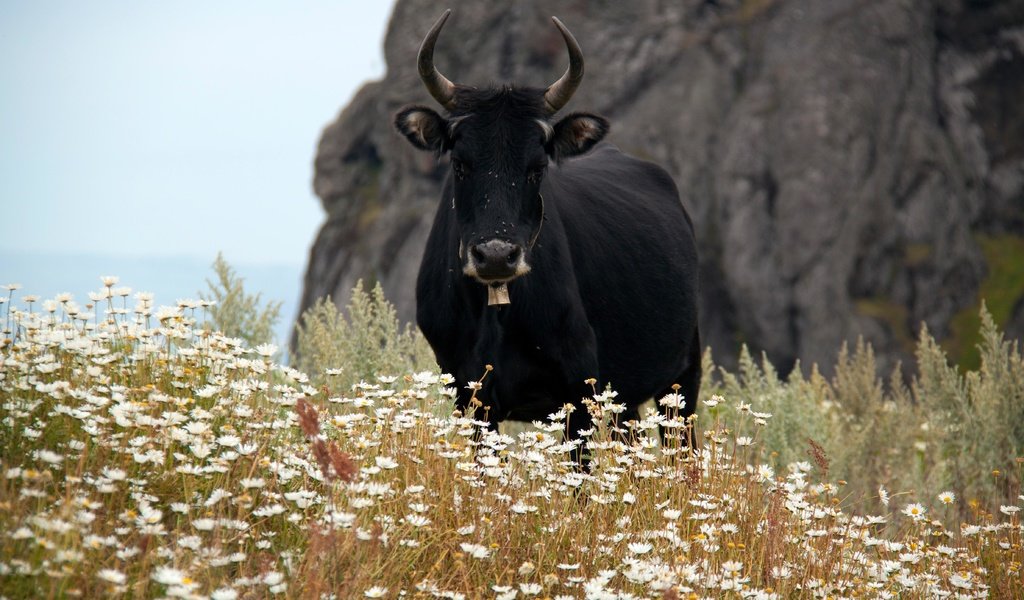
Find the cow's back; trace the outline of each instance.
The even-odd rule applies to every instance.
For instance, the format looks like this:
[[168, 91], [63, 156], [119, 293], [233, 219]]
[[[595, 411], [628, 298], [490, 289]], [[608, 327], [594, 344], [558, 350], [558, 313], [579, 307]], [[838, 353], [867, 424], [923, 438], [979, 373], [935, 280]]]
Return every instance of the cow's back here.
[[611, 145], [601, 144], [587, 155], [550, 170], [548, 192], [565, 232], [573, 263], [573, 269], [585, 309], [598, 340], [601, 377], [628, 400], [642, 400], [674, 383], [694, 355], [692, 344], [697, 342], [697, 256], [692, 224], [679, 199], [677, 190], [670, 176], [659, 166], [624, 155]]

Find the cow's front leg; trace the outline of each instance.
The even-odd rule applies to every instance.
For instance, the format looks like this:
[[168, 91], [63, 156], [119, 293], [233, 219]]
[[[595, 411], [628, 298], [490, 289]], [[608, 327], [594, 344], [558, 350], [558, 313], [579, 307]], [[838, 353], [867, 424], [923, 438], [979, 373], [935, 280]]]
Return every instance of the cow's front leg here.
[[587, 444], [590, 435], [582, 436], [579, 432], [592, 432], [593, 422], [590, 412], [581, 402], [571, 403], [574, 409], [568, 416], [566, 426], [566, 441], [570, 442], [578, 440], [580, 443], [574, 447], [570, 454], [575, 462], [588, 471], [590, 470], [590, 454]]
[[[456, 378], [459, 387], [455, 403], [455, 408], [465, 416], [472, 416], [475, 420], [487, 422], [489, 430], [497, 431], [498, 425], [501, 415], [501, 409], [492, 390], [494, 384], [490, 380], [493, 372], [489, 365], [481, 364], [459, 369], [460, 376]], [[475, 378], [469, 373], [480, 373]]]
[[[581, 441], [572, 451], [572, 456], [575, 461], [589, 471], [589, 451], [586, 444], [594, 426], [592, 416], [583, 401], [593, 396], [593, 383], [599, 380], [596, 343], [591, 343], [567, 351], [567, 356], [575, 358], [564, 364], [567, 387], [567, 400], [574, 410], [567, 416], [566, 429], [566, 441]], [[592, 330], [588, 327], [589, 338], [593, 339]], [[580, 432], [590, 432], [584, 436]]]

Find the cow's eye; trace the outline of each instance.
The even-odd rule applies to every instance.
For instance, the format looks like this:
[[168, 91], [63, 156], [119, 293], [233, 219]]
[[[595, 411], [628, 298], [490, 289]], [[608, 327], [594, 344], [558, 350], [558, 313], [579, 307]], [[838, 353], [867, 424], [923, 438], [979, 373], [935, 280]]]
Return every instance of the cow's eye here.
[[530, 168], [527, 174], [527, 181], [530, 183], [538, 183], [543, 177], [545, 169], [543, 166], [539, 166]]
[[468, 170], [466, 164], [462, 161], [458, 159], [452, 159], [452, 168], [455, 175], [457, 179], [462, 180], [466, 177]]

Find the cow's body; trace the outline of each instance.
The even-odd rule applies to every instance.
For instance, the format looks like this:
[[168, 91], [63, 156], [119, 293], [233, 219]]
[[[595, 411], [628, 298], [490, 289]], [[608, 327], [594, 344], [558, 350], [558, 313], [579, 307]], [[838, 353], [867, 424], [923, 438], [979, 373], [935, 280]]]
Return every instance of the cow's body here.
[[[426, 248], [417, 283], [417, 321], [444, 370], [455, 375], [461, 384], [481, 378], [486, 363], [495, 367], [477, 397], [494, 411], [493, 419], [541, 420], [567, 402], [578, 402], [589, 387], [583, 382], [590, 377], [620, 393], [617, 400], [633, 407], [679, 383], [691, 413], [700, 377], [700, 348], [697, 327], [697, 257], [692, 226], [670, 177], [659, 167], [623, 154], [605, 143], [584, 156], [551, 168], [541, 186], [547, 216], [532, 253], [532, 272], [509, 283], [511, 305], [488, 307], [486, 288], [463, 274], [458, 252], [460, 242], [451, 203], [441, 201]], [[452, 197], [450, 180], [442, 197]]]
[[590, 113], [572, 113], [558, 120], [551, 119], [567, 102], [583, 77], [582, 51], [572, 34], [555, 18], [570, 53], [570, 66], [561, 79], [546, 89], [501, 86], [481, 89], [451, 83], [432, 66], [433, 47], [450, 11], [445, 12], [424, 39], [418, 58], [419, 73], [429, 92], [448, 112], [444, 116], [425, 106], [409, 106], [396, 113], [395, 126], [416, 148], [450, 156], [451, 168], [423, 258], [417, 282], [417, 321], [444, 370], [456, 376], [459, 386], [458, 406], [465, 409], [474, 393], [467, 384], [483, 377], [486, 365], [494, 366], [476, 397], [483, 405], [477, 415], [494, 425], [505, 419], [542, 420], [568, 403], [576, 406], [567, 423], [570, 438], [592, 424], [581, 399], [610, 383], [628, 409], [623, 419], [636, 418], [637, 405], [678, 385], [685, 399], [682, 415], [693, 414], [701, 376], [700, 347], [697, 323], [697, 258], [693, 229], [669, 174], [657, 166], [623, 154], [610, 145], [597, 145], [608, 132], [608, 120]]

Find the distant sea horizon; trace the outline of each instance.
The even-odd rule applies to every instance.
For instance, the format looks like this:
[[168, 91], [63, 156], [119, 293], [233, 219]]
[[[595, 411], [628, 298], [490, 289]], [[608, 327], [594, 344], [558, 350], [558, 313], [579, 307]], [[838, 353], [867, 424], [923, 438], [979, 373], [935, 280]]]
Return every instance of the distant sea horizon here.
[[[98, 291], [103, 287], [100, 277], [109, 275], [119, 277], [118, 286], [130, 287], [133, 295], [138, 292], [154, 293], [154, 306], [175, 305], [178, 299], [199, 298], [200, 291], [210, 296], [207, 280], [215, 280], [212, 265], [216, 256], [205, 259], [193, 256], [150, 256], [106, 255], [99, 253], [24, 252], [0, 249], [0, 285], [17, 283], [23, 286], [13, 294], [13, 305], [23, 305], [20, 299], [26, 295], [37, 295], [43, 300], [68, 291], [81, 306], [88, 302], [88, 293]], [[247, 294], [260, 293], [262, 302], [277, 301], [282, 302], [280, 318], [274, 330], [275, 341], [283, 350], [287, 346], [297, 314], [302, 288], [304, 263], [267, 263], [234, 261], [231, 256], [224, 256], [238, 276], [242, 277]]]

